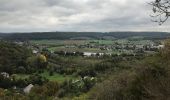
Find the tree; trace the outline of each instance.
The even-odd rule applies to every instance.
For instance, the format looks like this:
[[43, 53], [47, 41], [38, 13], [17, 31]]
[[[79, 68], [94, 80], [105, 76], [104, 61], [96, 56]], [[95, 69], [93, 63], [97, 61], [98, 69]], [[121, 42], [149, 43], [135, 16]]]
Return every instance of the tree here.
[[17, 71], [20, 69], [21, 65], [24, 69], [25, 68], [27, 67], [26, 60], [28, 57], [32, 55], [31, 50], [30, 50], [23, 46], [20, 46], [16, 44], [10, 42], [0, 41], [0, 71], [2, 72], [6, 72], [10, 74], [17, 73]]
[[40, 54], [40, 55], [29, 57], [27, 60], [27, 65], [28, 65], [36, 69], [38, 68], [39, 70], [43, 69], [47, 67], [47, 59], [44, 55]]
[[170, 40], [169, 39], [165, 41], [165, 48], [161, 50], [161, 55], [164, 59], [165, 60], [167, 61], [168, 59], [170, 62]]
[[37, 56], [37, 60], [38, 68], [42, 68], [42, 69], [47, 67], [47, 60], [45, 56], [41, 54]]
[[156, 0], [150, 3], [149, 4], [153, 6], [153, 15], [150, 16], [153, 18], [152, 21], [157, 22], [161, 25], [169, 18], [170, 14], [170, 0]]

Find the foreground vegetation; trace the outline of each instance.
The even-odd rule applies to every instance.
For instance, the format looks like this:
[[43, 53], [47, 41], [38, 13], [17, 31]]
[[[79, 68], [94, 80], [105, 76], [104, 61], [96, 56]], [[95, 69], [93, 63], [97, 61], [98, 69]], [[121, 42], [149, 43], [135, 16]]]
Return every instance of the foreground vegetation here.
[[[168, 40], [166, 43], [166, 47], [157, 53], [153, 55], [147, 56], [143, 55], [137, 56], [122, 55], [116, 56], [117, 55], [108, 56], [104, 55], [99, 57], [85, 57], [78, 55], [61, 55], [51, 54], [48, 50], [44, 50], [38, 54], [33, 54], [30, 49], [26, 46], [22, 45], [22, 46], [9, 42], [1, 41], [0, 44], [0, 60], [0, 100], [18, 100], [19, 97], [22, 100], [51, 100], [55, 99], [68, 100], [108, 100], [169, 100], [170, 98], [170, 65], [170, 43]], [[34, 85], [29, 92], [25, 92], [24, 88], [31, 84]]]

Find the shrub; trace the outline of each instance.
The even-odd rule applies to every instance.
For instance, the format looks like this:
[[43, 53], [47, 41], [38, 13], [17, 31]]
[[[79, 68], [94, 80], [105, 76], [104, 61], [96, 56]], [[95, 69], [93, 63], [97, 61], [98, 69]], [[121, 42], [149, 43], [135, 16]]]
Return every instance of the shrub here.
[[128, 71], [124, 71], [120, 74], [117, 75], [113, 77], [113, 76], [108, 80], [100, 84], [94, 89], [92, 90], [94, 91], [91, 95], [91, 97], [93, 97], [98, 100], [166, 100], [170, 99], [170, 75], [170, 67], [169, 65], [165, 65], [160, 62], [155, 61], [151, 64], [147, 63], [140, 65], [137, 67]]

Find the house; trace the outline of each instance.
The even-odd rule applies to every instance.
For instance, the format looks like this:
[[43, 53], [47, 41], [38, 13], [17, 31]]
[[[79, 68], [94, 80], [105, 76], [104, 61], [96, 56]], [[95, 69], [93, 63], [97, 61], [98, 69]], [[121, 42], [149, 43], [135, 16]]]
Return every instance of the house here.
[[23, 93], [29, 94], [31, 90], [34, 86], [35, 85], [30, 84], [26, 87], [25, 87], [23, 91], [25, 92]]
[[143, 49], [144, 47], [144, 45], [136, 45], [136, 48], [139, 49]]
[[89, 57], [94, 56], [96, 56], [97, 53], [85, 52], [84, 51], [83, 56]]
[[13, 42], [16, 44], [21, 46], [25, 43], [22, 42]]
[[1, 75], [6, 78], [9, 78], [9, 74], [5, 72], [2, 72]]
[[162, 49], [166, 46], [164, 45], [158, 45], [157, 47], [158, 49]]
[[36, 54], [40, 51], [36, 50], [32, 50], [33, 55], [34, 54]]
[[105, 54], [103, 53], [99, 53], [99, 56], [103, 56]]

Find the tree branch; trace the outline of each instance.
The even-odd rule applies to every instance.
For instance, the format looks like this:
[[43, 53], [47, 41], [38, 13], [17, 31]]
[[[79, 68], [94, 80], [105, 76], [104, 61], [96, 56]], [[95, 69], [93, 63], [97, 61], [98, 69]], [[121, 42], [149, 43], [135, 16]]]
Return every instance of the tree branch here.
[[148, 3], [153, 6], [153, 13], [154, 14], [150, 15], [153, 19], [154, 18], [156, 19], [151, 21], [156, 22], [157, 22], [161, 25], [165, 22], [166, 22], [170, 15], [170, 0], [156, 0], [153, 2]]

